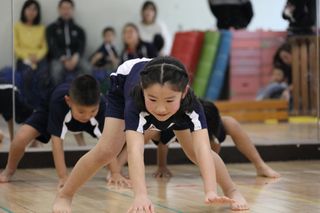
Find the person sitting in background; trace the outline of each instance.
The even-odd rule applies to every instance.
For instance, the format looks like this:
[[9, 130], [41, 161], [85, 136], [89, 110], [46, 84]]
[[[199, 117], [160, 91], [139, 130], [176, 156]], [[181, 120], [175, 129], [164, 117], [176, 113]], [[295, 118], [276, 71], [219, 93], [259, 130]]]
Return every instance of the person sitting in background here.
[[50, 70], [52, 79], [54, 86], [64, 81], [67, 76], [73, 78], [77, 75], [81, 73], [90, 73], [91, 69], [90, 65], [87, 61], [82, 58], [84, 52], [86, 41], [85, 33], [83, 29], [78, 25], [74, 22], [73, 17], [75, 3], [71, 0], [60, 0], [58, 5], [58, 9], [60, 17], [53, 23], [48, 26], [46, 34], [47, 34], [47, 40], [49, 48], [49, 58], [51, 62]]
[[217, 21], [217, 25], [218, 29], [245, 29], [249, 24], [254, 14], [253, 11], [252, 5], [250, 1], [251, 0], [227, 0], [229, 1], [221, 0], [208, 0], [211, 12], [216, 17]]
[[39, 104], [35, 94], [43, 87], [48, 86], [44, 84], [46, 83], [45, 78], [47, 78], [47, 68], [46, 55], [48, 50], [46, 40], [45, 33], [45, 29], [44, 25], [40, 24], [41, 18], [41, 11], [40, 6], [38, 2], [34, 0], [28, 0], [24, 2], [22, 9], [20, 17], [20, 21], [15, 24], [14, 29], [14, 52], [17, 59], [17, 68], [18, 72], [21, 72], [23, 80], [23, 86], [20, 91], [25, 95], [28, 100], [29, 104], [35, 107]]
[[292, 59], [291, 48], [290, 44], [286, 42], [279, 47], [276, 52], [273, 59], [273, 70], [270, 84], [269, 84], [258, 93], [256, 100], [271, 99], [277, 99], [281, 98], [290, 101], [290, 93], [292, 89], [292, 72], [291, 67]]
[[137, 25], [139, 29], [140, 35], [142, 40], [146, 42], [153, 43], [159, 54], [160, 55], [170, 55], [171, 48], [172, 44], [172, 38], [165, 24], [157, 19], [157, 8], [154, 2], [150, 1], [146, 1], [143, 5], [141, 11], [142, 21]]
[[288, 32], [288, 36], [297, 35], [313, 34], [314, 33], [314, 29], [316, 18], [316, 1], [314, 0], [288, 0], [283, 10], [282, 17], [289, 22], [289, 26], [287, 30]]
[[103, 31], [102, 35], [103, 37], [103, 43], [95, 52], [92, 56], [91, 59], [91, 65], [97, 68], [102, 68], [108, 70], [115, 70], [119, 63], [118, 54], [114, 45], [115, 33], [115, 32], [114, 28], [110, 27], [106, 27]]
[[124, 48], [121, 54], [120, 59], [121, 63], [130, 59], [140, 58], [144, 57], [149, 58], [153, 58], [157, 56], [158, 56], [157, 50], [155, 48], [152, 44], [142, 41], [140, 37], [139, 31], [136, 25], [132, 23], [128, 23], [124, 26], [123, 31], [123, 36]]
[[92, 73], [95, 78], [99, 81], [100, 85], [101, 92], [105, 95], [110, 84], [110, 81], [108, 76], [116, 69], [119, 63], [119, 58], [118, 54], [114, 45], [115, 35], [115, 31], [113, 27], [107, 27], [103, 30], [102, 34], [103, 38], [103, 43], [93, 54], [90, 61], [93, 68]]

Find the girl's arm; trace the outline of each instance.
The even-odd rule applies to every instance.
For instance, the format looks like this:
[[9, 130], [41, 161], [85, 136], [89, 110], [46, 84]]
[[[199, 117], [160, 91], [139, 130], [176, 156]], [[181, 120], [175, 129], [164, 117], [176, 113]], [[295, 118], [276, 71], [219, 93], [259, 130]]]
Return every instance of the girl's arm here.
[[128, 155], [129, 173], [131, 180], [135, 198], [133, 203], [127, 212], [135, 212], [136, 209], [142, 209], [148, 212], [154, 213], [154, 209], [152, 204], [148, 197], [147, 192], [146, 186], [145, 175], [144, 156], [143, 158], [144, 150], [144, 138], [143, 134], [132, 130], [126, 130], [126, 136]]
[[196, 160], [200, 169], [201, 173], [204, 183], [204, 187], [205, 193], [212, 191], [217, 192], [216, 176], [214, 162], [212, 158], [211, 151], [207, 129], [201, 129], [203, 130], [199, 130], [192, 132], [192, 144], [195, 154]]

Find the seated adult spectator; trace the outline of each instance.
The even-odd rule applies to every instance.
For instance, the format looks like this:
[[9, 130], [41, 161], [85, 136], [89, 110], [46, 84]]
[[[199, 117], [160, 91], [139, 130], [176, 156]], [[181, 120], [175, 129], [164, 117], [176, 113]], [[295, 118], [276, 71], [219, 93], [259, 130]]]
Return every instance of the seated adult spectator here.
[[20, 21], [15, 24], [14, 29], [14, 50], [17, 61], [17, 70], [21, 73], [23, 80], [23, 85], [21, 91], [26, 97], [29, 104], [35, 107], [38, 105], [38, 101], [36, 93], [40, 91], [38, 90], [44, 89], [47, 76], [47, 63], [45, 57], [48, 51], [45, 34], [45, 29], [44, 25], [40, 24], [41, 18], [41, 11], [40, 6], [38, 2], [34, 0], [28, 0], [23, 3], [20, 17]]
[[287, 20], [289, 22], [289, 26], [287, 30], [288, 32], [288, 36], [297, 35], [313, 34], [314, 33], [314, 29], [316, 18], [316, 1], [314, 0], [288, 0], [285, 6], [282, 14], [283, 18]]
[[223, 0], [208, 0], [211, 12], [216, 17], [217, 21], [217, 25], [218, 29], [244, 29], [247, 27], [251, 20], [254, 14], [253, 13], [253, 9], [250, 0], [227, 0], [229, 1]]
[[157, 51], [153, 45], [153, 44], [142, 41], [139, 34], [139, 31], [136, 25], [132, 23], [128, 23], [124, 26], [123, 31], [123, 38], [124, 48], [121, 54], [120, 59], [121, 63], [122, 63], [127, 60], [136, 58], [140, 58], [144, 57], [151, 58], [158, 56], [158, 55]]
[[137, 25], [140, 33], [141, 39], [146, 42], [153, 43], [153, 44], [157, 50], [160, 55], [169, 55], [171, 51], [172, 43], [172, 38], [164, 22], [160, 21], [157, 18], [157, 8], [154, 2], [150, 1], [146, 1], [143, 5], [141, 11], [141, 16], [142, 18], [141, 22]]
[[91, 72], [90, 64], [82, 58], [84, 52], [86, 41], [85, 33], [83, 29], [78, 25], [77, 25], [73, 19], [73, 16], [75, 4], [72, 0], [60, 0], [58, 5], [59, 17], [56, 21], [48, 26], [47, 31], [47, 40], [49, 48], [49, 58], [51, 62], [50, 69], [52, 79], [54, 86], [66, 80], [67, 76], [71, 80], [79, 74]]

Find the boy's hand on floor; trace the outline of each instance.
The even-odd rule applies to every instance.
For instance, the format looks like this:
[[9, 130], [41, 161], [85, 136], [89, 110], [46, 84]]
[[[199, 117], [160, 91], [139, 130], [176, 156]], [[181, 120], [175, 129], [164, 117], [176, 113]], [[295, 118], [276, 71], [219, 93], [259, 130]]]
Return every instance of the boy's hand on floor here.
[[170, 170], [166, 167], [159, 167], [156, 172], [153, 173], [153, 176], [156, 178], [171, 178], [173, 176]]

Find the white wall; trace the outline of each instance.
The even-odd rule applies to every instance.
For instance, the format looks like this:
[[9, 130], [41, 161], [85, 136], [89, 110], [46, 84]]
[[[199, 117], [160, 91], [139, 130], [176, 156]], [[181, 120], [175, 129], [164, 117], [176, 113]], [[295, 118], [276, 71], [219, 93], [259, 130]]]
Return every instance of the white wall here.
[[[140, 8], [144, 0], [74, 0], [76, 5], [75, 20], [86, 30], [87, 36], [87, 42], [86, 55], [91, 54], [101, 42], [101, 31], [105, 26], [110, 25], [115, 27], [118, 37], [117, 41], [118, 51], [121, 49], [121, 38], [120, 38], [122, 26], [128, 21], [137, 22], [140, 20]], [[159, 12], [158, 17], [162, 20], [167, 23], [169, 30], [173, 35], [175, 31], [182, 30], [187, 30], [196, 29], [203, 30], [215, 28], [215, 20], [209, 9], [207, 0], [154, 0], [158, 7]], [[281, 14], [282, 9], [286, 0], [252, 0], [255, 15], [248, 29], [251, 30], [259, 29], [274, 30], [285, 30], [287, 23], [282, 19]], [[10, 48], [11, 39], [10, 4], [10, 0], [1, 0], [0, 9], [0, 67], [11, 63]], [[49, 24], [57, 18], [57, 6], [58, 0], [38, 0], [42, 7], [42, 23]], [[20, 11], [24, 0], [14, 0], [14, 17], [16, 21], [19, 20]]]

